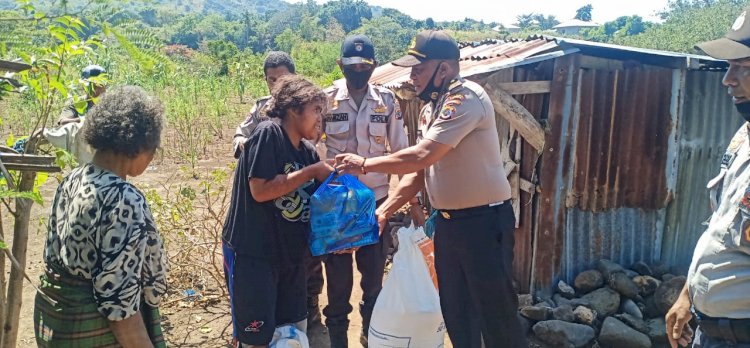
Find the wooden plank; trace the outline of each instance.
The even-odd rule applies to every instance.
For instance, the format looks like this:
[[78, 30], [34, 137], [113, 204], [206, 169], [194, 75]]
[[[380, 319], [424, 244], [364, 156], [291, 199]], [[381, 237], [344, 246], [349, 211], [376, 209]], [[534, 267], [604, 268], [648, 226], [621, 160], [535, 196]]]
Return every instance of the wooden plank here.
[[506, 119], [519, 133], [523, 138], [539, 152], [543, 150], [545, 142], [545, 134], [544, 130], [536, 119], [522, 105], [506, 92], [499, 88], [494, 88], [489, 84], [485, 89], [492, 101], [496, 113]]
[[30, 65], [23, 63], [0, 60], [0, 70], [2, 70], [14, 72], [18, 72], [30, 69], [31, 67]]
[[551, 81], [526, 81], [524, 82], [514, 82], [498, 83], [497, 87], [502, 89], [509, 94], [514, 95], [541, 94], [550, 93], [551, 87]]
[[53, 165], [55, 161], [55, 157], [51, 156], [27, 155], [18, 154], [0, 153], [0, 161], [6, 164], [17, 164], [40, 165]]
[[41, 172], [46, 172], [50, 173], [61, 172], [61, 168], [56, 166], [37, 165], [27, 164], [14, 164], [6, 163], [5, 166], [8, 170], [26, 171]]

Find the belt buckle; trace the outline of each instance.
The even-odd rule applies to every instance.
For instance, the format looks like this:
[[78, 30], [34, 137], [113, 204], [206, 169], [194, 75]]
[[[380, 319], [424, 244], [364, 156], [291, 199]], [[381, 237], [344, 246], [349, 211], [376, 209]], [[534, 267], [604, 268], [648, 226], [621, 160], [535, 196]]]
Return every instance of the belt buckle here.
[[448, 212], [444, 211], [440, 211], [441, 214], [443, 218], [447, 219], [447, 220], [451, 219], [451, 216]]

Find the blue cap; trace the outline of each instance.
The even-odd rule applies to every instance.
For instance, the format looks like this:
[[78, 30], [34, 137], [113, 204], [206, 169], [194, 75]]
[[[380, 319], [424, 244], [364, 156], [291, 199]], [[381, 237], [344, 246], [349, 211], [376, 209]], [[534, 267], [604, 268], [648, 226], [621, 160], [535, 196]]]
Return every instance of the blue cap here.
[[85, 79], [98, 76], [102, 74], [106, 73], [106, 70], [102, 67], [98, 65], [88, 65], [82, 70], [81, 75], [82, 78]]

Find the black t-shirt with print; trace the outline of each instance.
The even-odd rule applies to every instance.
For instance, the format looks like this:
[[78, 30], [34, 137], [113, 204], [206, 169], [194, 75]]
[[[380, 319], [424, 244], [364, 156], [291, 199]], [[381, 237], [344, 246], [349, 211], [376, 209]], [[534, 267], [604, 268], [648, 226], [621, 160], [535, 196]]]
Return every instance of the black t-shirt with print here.
[[270, 180], [281, 174], [288, 174], [318, 162], [319, 158], [313, 146], [304, 139], [298, 150], [292, 145], [286, 133], [280, 125], [270, 121], [263, 121], [257, 128], [246, 144], [246, 148], [239, 159], [235, 174], [231, 203], [223, 231], [223, 239], [238, 254], [270, 260], [275, 263], [286, 264], [300, 262], [306, 253], [308, 235], [310, 230], [310, 199], [318, 185], [313, 181], [307, 182], [292, 192], [279, 198], [263, 203], [257, 202], [251, 195], [249, 184], [250, 178], [256, 178]]

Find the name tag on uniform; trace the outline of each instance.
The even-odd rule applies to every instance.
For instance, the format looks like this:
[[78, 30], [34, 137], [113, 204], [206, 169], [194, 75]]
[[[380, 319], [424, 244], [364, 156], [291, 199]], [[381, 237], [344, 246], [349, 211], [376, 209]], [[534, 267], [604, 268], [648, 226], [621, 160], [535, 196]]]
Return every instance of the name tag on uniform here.
[[388, 117], [385, 115], [372, 115], [370, 116], [372, 124], [373, 123], [387, 123]]
[[721, 168], [725, 169], [729, 168], [736, 157], [736, 153], [726, 152], [722, 157], [721, 164]]
[[348, 121], [349, 117], [348, 113], [337, 113], [335, 114], [330, 114], [326, 116], [326, 121], [329, 122], [337, 122]]

